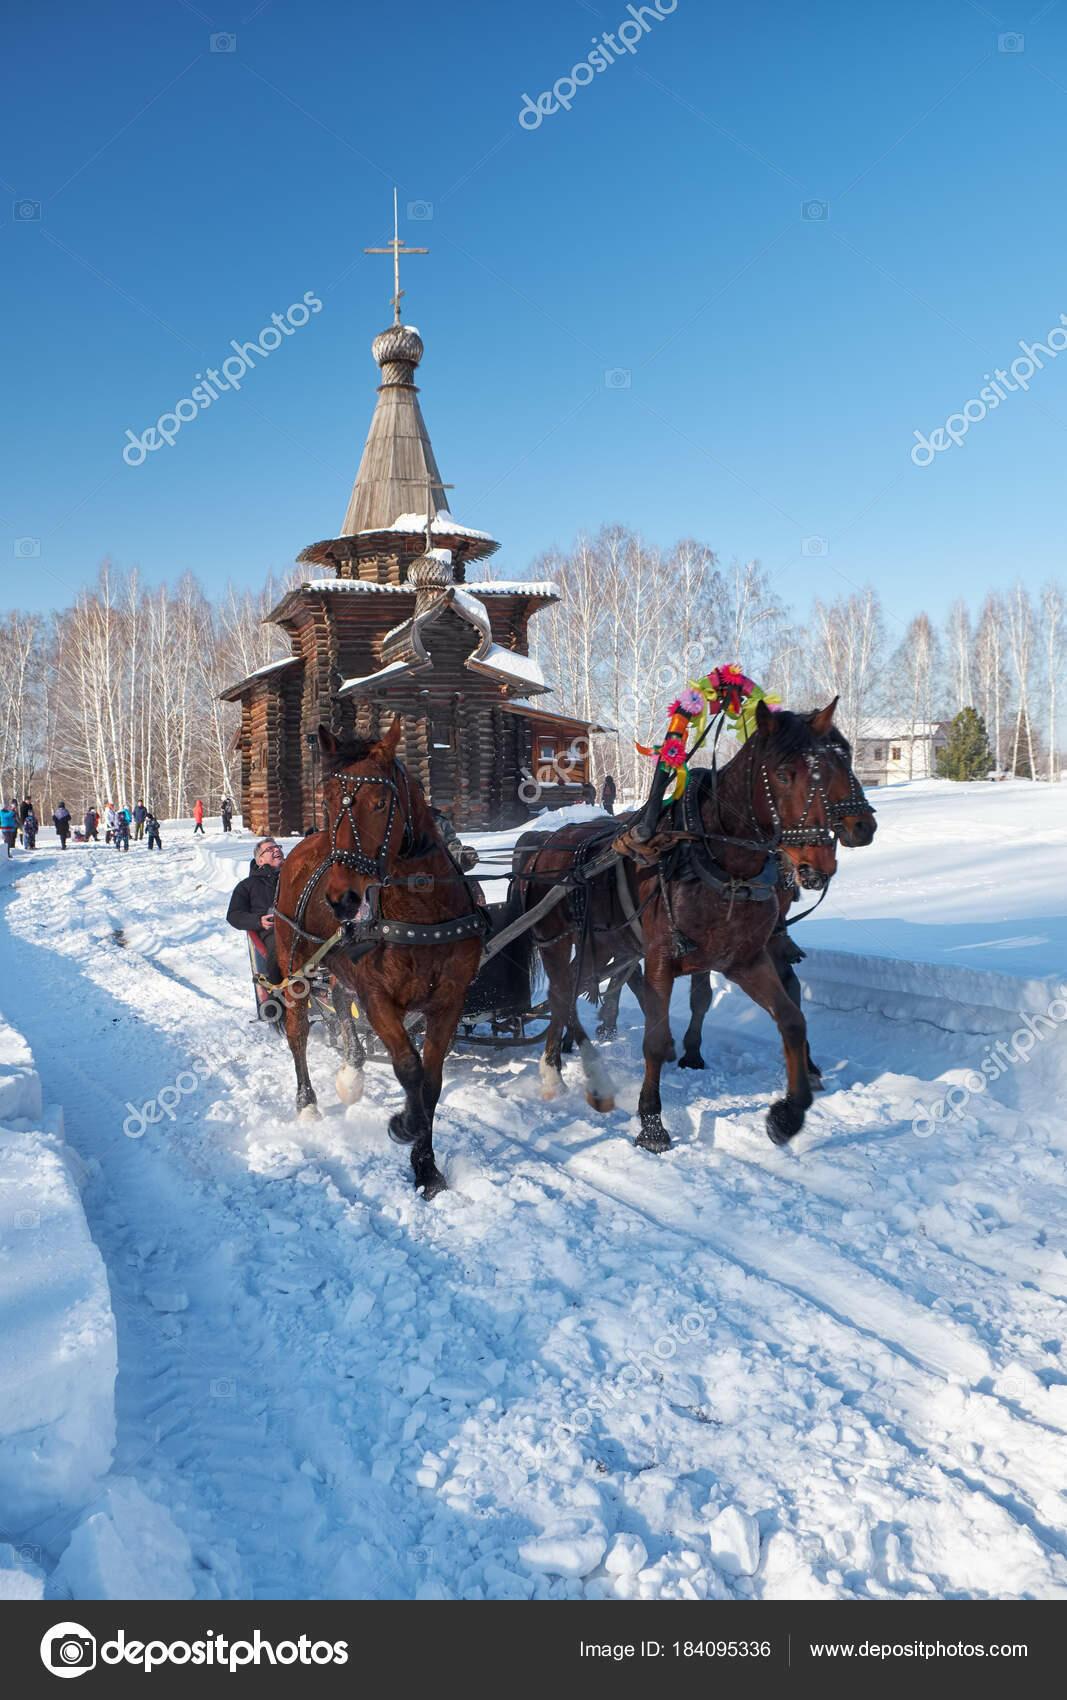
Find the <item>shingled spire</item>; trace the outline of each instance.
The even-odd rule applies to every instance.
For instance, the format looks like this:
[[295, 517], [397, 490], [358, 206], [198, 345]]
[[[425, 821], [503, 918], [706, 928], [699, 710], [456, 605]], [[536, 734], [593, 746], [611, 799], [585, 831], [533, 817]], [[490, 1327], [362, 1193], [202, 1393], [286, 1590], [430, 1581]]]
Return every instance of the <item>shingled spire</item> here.
[[[449, 511], [442, 480], [419, 403], [414, 374], [424, 354], [424, 344], [417, 328], [397, 322], [374, 337], [371, 350], [381, 372], [376, 404], [339, 537], [310, 544], [296, 559], [326, 567], [338, 577], [358, 577], [374, 582], [405, 582], [408, 565], [426, 549], [428, 521], [434, 547], [451, 551], [457, 583], [465, 580], [465, 563], [493, 554], [500, 545], [486, 532], [459, 523]], [[393, 302], [398, 309], [400, 292], [398, 283]]]
[[414, 375], [425, 349], [416, 328], [397, 324], [376, 336], [371, 351], [382, 373], [378, 399], [341, 529], [342, 536], [390, 528], [401, 516], [424, 512], [429, 486], [433, 517], [447, 505], [441, 498], [442, 481], [420, 406]]

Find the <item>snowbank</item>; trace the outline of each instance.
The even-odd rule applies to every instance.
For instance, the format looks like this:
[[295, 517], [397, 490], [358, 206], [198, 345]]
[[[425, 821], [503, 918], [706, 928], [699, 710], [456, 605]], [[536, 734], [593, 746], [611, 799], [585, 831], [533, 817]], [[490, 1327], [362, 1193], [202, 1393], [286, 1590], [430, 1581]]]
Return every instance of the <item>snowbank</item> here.
[[[60, 1113], [43, 1109], [41, 1083], [25, 1040], [0, 1017], [0, 1528], [17, 1553], [40, 1519], [77, 1510], [91, 1497], [110, 1463], [115, 1431], [116, 1335], [104, 1265], [90, 1236], [79, 1193], [85, 1170], [62, 1140]], [[4, 1575], [18, 1598], [36, 1581], [18, 1569]]]

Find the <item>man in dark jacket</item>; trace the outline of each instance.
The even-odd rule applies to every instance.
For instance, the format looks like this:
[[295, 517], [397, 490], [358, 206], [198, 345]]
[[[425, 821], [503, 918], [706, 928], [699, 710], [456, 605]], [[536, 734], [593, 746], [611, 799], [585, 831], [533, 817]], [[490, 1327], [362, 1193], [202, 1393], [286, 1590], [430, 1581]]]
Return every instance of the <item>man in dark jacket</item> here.
[[238, 883], [231, 896], [226, 918], [230, 925], [249, 934], [255, 954], [258, 970], [275, 983], [280, 979], [273, 933], [274, 920], [273, 911], [280, 869], [284, 858], [284, 852], [274, 839], [268, 838], [257, 843], [249, 875]]
[[53, 814], [53, 822], [63, 850], [67, 849], [67, 841], [71, 831], [71, 815], [64, 802], [61, 800]]
[[612, 774], [607, 774], [604, 779], [601, 791], [601, 804], [607, 815], [614, 815], [617, 792], [616, 784]]
[[144, 835], [147, 810], [143, 800], [139, 800], [132, 811], [132, 820], [134, 827], [134, 837], [136, 841], [142, 840]]
[[232, 822], [234, 807], [232, 800], [228, 796], [222, 798], [221, 805], [221, 815], [223, 830], [226, 834], [232, 830]]
[[91, 806], [86, 811], [84, 822], [84, 830], [86, 842], [91, 841], [99, 842], [98, 835], [99, 814], [95, 807]]

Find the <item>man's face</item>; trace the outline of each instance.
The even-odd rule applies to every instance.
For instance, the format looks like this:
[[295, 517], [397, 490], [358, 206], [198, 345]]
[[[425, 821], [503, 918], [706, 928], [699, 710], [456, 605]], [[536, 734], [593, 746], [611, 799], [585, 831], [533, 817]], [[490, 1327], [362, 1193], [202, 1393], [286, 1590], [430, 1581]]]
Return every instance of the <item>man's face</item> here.
[[284, 858], [284, 853], [281, 847], [274, 842], [263, 845], [257, 853], [257, 859], [258, 865], [277, 869]]

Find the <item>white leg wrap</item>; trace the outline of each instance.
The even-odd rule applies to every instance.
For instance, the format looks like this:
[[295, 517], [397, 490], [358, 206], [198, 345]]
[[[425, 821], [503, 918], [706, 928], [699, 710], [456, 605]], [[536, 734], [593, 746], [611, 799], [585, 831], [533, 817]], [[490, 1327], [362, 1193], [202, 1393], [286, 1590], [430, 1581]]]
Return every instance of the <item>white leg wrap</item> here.
[[561, 1096], [564, 1090], [561, 1072], [549, 1062], [546, 1056], [542, 1055], [539, 1066], [542, 1088], [542, 1095], [545, 1100], [551, 1100]]
[[339, 1069], [335, 1079], [335, 1088], [342, 1103], [349, 1105], [359, 1102], [363, 1095], [364, 1085], [363, 1071], [351, 1064], [345, 1063]]
[[579, 1052], [587, 1084], [592, 1095], [600, 1099], [614, 1098], [615, 1092], [613, 1083], [603, 1062], [592, 1041], [587, 1039], [580, 1043]]

